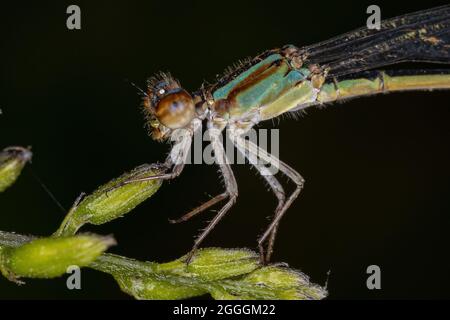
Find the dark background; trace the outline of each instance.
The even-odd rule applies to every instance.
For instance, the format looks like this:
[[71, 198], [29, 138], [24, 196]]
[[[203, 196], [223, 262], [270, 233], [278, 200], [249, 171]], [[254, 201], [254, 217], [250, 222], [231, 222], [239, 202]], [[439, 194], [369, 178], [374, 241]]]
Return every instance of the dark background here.
[[[366, 24], [366, 7], [374, 2], [358, 1], [277, 1], [267, 5], [262, 1], [179, 2], [155, 1], [136, 2], [86, 1], [56, 1], [52, 5], [24, 3], [11, 8], [2, 3], [0, 10], [0, 109], [0, 147], [11, 145], [32, 145], [34, 153], [32, 169], [67, 209], [82, 190], [89, 192], [102, 183], [140, 164], [164, 160], [170, 146], [152, 141], [143, 129], [144, 121], [139, 109], [140, 95], [125, 79], [143, 86], [147, 77], [160, 70], [170, 70], [188, 90], [193, 90], [239, 59], [289, 43], [301, 46], [323, 40]], [[422, 92], [395, 94], [359, 99], [320, 110], [314, 109], [297, 121], [280, 121], [281, 159], [296, 168], [306, 179], [305, 190], [282, 221], [273, 261], [284, 261], [308, 274], [314, 282], [324, 284], [330, 269], [329, 298], [449, 298], [450, 264], [448, 253], [450, 218], [449, 92]], [[166, 261], [179, 257], [190, 249], [194, 237], [214, 213], [209, 212], [185, 224], [170, 225], [166, 219], [179, 216], [222, 190], [215, 166], [192, 165], [187, 167], [179, 179], [165, 184], [156, 195], [123, 218], [102, 226], [87, 226], [82, 230], [114, 235], [119, 244], [110, 251], [145, 260]], [[276, 202], [263, 183], [248, 166], [234, 166], [240, 190], [238, 203], [207, 239], [203, 246], [255, 247], [257, 237], [267, 224]], [[15, 186], [0, 195], [0, 230], [49, 236], [65, 216], [39, 184], [28, 167]], [[21, 287], [0, 278], [0, 298], [127, 299], [110, 276], [86, 269], [82, 273], [82, 290], [67, 291], [64, 277], [52, 280], [29, 280]], [[442, 4], [444, 1], [428, 1], [418, 4], [407, 1], [377, 1], [385, 18]], [[66, 30], [66, 6], [78, 3], [82, 12], [82, 31]], [[369, 291], [366, 287], [366, 267], [372, 264], [380, 265], [382, 272], [382, 290]], [[261, 127], [272, 128], [269, 121]]]

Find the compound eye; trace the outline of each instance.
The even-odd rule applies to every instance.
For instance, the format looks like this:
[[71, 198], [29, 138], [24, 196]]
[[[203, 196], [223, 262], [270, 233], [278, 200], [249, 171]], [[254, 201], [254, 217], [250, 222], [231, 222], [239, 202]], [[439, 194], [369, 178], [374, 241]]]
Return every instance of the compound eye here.
[[160, 99], [156, 106], [155, 110], [155, 114], [159, 121], [165, 126], [171, 129], [176, 129], [181, 128], [187, 126], [191, 122], [195, 115], [195, 107], [192, 96], [186, 91], [181, 89], [177, 91], [169, 93], [165, 96]]

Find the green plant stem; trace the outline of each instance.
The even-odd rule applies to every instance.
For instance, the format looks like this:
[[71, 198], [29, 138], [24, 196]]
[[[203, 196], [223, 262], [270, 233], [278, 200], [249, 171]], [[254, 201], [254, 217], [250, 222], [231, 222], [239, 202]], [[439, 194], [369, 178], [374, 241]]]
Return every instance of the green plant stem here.
[[98, 271], [105, 272], [103, 273], [113, 274], [118, 272], [122, 272], [130, 274], [137, 272], [142, 275], [150, 275], [155, 274], [156, 270], [156, 263], [148, 262], [144, 262], [129, 258], [113, 254], [105, 253], [96, 259], [89, 267]]
[[[320, 299], [326, 296], [326, 290], [309, 282], [306, 276], [295, 270], [273, 266], [259, 266], [257, 255], [253, 252], [245, 249], [227, 249], [211, 248], [200, 250], [188, 266], [184, 261], [185, 257], [166, 263], [144, 262], [114, 254], [104, 253], [99, 256], [86, 267], [112, 275], [123, 291], [139, 299], [179, 299], [198, 296], [209, 292], [215, 299]], [[0, 231], [0, 254], [3, 249], [19, 247], [35, 238], [31, 237]]]

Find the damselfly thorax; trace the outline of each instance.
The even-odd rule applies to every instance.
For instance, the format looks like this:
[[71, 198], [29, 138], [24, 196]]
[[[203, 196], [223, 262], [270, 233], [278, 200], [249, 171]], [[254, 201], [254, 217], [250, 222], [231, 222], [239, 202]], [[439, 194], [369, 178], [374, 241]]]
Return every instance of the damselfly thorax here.
[[[188, 262], [202, 241], [234, 204], [238, 194], [238, 187], [230, 165], [227, 160], [220, 137], [225, 128], [236, 149], [248, 159], [270, 186], [278, 201], [273, 220], [258, 241], [262, 261], [269, 261], [280, 219], [302, 190], [304, 181], [300, 174], [283, 162], [243, 137], [248, 130], [260, 122], [307, 108], [345, 99], [397, 91], [443, 89], [450, 89], [450, 69], [439, 69], [381, 71], [376, 68], [407, 61], [446, 64], [450, 63], [450, 5], [440, 7], [410, 14], [383, 21], [379, 31], [362, 28], [317, 44], [300, 48], [290, 45], [267, 51], [251, 59], [246, 60], [229, 69], [213, 84], [205, 84], [197, 91], [190, 93], [183, 89], [178, 81], [168, 74], [161, 73], [149, 79], [143, 103], [152, 136], [157, 140], [172, 140], [176, 141], [165, 163], [167, 173], [144, 179], [171, 179], [177, 177], [183, 170], [194, 133], [201, 129], [204, 122], [210, 130], [210, 141], [225, 184], [225, 191], [173, 222], [185, 221], [200, 212], [222, 201], [228, 200], [202, 233], [196, 238], [193, 249], [188, 257]], [[296, 185], [295, 191], [288, 195], [276, 177], [268, 172], [262, 162], [273, 165]], [[143, 180], [132, 180], [125, 183], [132, 183]], [[263, 247], [267, 241], [267, 250]]]

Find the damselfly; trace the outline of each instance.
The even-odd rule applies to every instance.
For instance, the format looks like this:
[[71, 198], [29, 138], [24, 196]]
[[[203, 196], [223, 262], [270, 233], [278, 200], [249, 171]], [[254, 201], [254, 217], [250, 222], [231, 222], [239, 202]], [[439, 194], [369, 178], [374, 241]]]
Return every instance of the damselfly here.
[[[381, 71], [375, 69], [403, 62], [418, 62], [448, 64], [450, 60], [450, 5], [438, 7], [382, 21], [379, 30], [362, 28], [310, 46], [300, 47], [290, 45], [267, 51], [230, 69], [213, 84], [203, 84], [199, 90], [190, 93], [183, 89], [178, 81], [168, 74], [161, 73], [149, 79], [143, 103], [153, 138], [157, 140], [168, 140], [178, 135], [180, 139], [172, 149], [165, 163], [166, 173], [144, 179], [127, 181], [129, 183], [151, 179], [172, 179], [179, 176], [184, 167], [193, 136], [205, 121], [209, 129], [214, 129], [210, 141], [225, 184], [225, 191], [173, 222], [184, 221], [222, 201], [227, 201], [195, 241], [187, 260], [189, 262], [193, 254], [203, 240], [235, 203], [238, 195], [238, 187], [230, 165], [227, 161], [220, 137], [224, 128], [237, 149], [241, 152], [265, 179], [278, 199], [273, 220], [257, 242], [262, 261], [269, 261], [280, 220], [303, 188], [304, 180], [298, 172], [257, 145], [243, 138], [244, 134], [259, 122], [271, 119], [286, 113], [298, 112], [308, 107], [319, 106], [344, 99], [397, 91], [443, 89], [450, 89], [450, 69], [441, 69]], [[266, 172], [266, 168], [258, 159], [273, 165], [296, 184], [295, 190], [288, 196], [276, 177]]]

